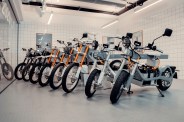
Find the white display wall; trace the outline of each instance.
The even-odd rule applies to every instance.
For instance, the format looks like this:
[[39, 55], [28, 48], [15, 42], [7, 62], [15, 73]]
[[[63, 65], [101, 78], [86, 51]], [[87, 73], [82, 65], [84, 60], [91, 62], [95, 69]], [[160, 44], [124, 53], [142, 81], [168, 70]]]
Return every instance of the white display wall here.
[[35, 49], [36, 47], [36, 33], [47, 33], [52, 34], [52, 46], [58, 46], [57, 40], [70, 41], [72, 41], [73, 38], [81, 38], [83, 33], [87, 32], [96, 34], [97, 41], [102, 44], [103, 36], [113, 36], [117, 34], [116, 29], [111, 29], [103, 30], [102, 31], [101, 26], [96, 27], [98, 26], [89, 23], [88, 25], [80, 24], [77, 23], [73, 24], [72, 23], [64, 24], [53, 25], [39, 24], [33, 23], [35, 24], [26, 23], [22, 23], [21, 25], [20, 23], [19, 40], [19, 54], [21, 54], [18, 59], [20, 63], [23, 59], [25, 54], [23, 53], [22, 52], [21, 48], [29, 48], [31, 47]]
[[184, 79], [184, 47], [183, 49], [184, 43], [184, 1], [182, 0], [172, 1], [174, 0], [165, 0], [160, 3], [136, 14], [132, 11], [126, 14], [121, 16], [119, 26], [118, 33], [120, 34], [124, 34], [127, 32], [136, 32], [142, 30], [143, 30], [143, 44], [145, 45], [149, 43], [147, 42], [152, 42], [153, 39], [159, 36], [163, 33], [165, 28], [169, 28], [173, 29], [173, 33], [171, 37], [170, 38], [166, 37], [160, 38], [162, 39], [157, 40], [155, 44], [161, 49], [163, 50], [165, 54], [169, 54], [169, 59], [167, 60], [162, 60], [162, 65], [173, 65], [177, 67], [177, 70], [181, 70], [178, 72], [179, 78], [180, 79]]

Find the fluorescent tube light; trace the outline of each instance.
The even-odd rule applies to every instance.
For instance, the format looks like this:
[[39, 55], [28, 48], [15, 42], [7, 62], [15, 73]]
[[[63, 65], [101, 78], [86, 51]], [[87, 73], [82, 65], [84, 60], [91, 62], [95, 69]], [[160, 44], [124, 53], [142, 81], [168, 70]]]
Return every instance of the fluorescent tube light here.
[[115, 20], [111, 22], [103, 26], [102, 25], [102, 29], [104, 29], [111, 26], [116, 23], [120, 21], [117, 20]]
[[158, 3], [162, 1], [163, 0], [159, 0], [155, 2], [139, 10], [135, 11], [135, 13], [141, 12], [142, 11]]
[[53, 17], [53, 13], [51, 13], [51, 14], [48, 21], [48, 26], [51, 22]]

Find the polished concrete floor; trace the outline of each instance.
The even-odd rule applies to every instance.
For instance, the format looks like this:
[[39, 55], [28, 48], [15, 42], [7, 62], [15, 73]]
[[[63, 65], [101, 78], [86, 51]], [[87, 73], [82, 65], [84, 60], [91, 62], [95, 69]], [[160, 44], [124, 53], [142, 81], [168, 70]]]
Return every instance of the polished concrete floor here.
[[78, 87], [74, 92], [70, 94], [66, 94], [60, 89], [56, 91], [52, 91], [49, 87], [43, 88], [33, 84], [22, 81], [16, 81], [11, 84], [0, 96], [0, 122], [184, 122], [184, 81], [180, 80], [175, 80], [171, 88], [166, 92], [164, 92], [165, 96], [164, 98], [160, 97], [160, 96], [156, 88], [152, 87], [148, 87], [142, 88], [134, 86], [132, 88], [135, 94], [128, 95], [123, 94], [119, 102], [115, 105], [111, 105], [109, 98], [110, 90], [102, 90], [98, 91], [92, 99], [87, 99], [85, 96], [83, 87]]

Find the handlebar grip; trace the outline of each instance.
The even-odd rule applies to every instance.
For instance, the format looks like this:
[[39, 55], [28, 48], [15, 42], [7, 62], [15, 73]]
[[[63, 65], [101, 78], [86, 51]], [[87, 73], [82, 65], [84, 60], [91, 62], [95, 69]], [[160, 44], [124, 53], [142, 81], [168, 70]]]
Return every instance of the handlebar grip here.
[[158, 49], [155, 50], [161, 53], [163, 53], [163, 51]]
[[24, 51], [26, 51], [26, 49], [24, 48], [21, 49]]
[[3, 51], [6, 51], [10, 49], [11, 48], [7, 48], [3, 49]]
[[61, 40], [57, 40], [57, 42], [61, 44]]

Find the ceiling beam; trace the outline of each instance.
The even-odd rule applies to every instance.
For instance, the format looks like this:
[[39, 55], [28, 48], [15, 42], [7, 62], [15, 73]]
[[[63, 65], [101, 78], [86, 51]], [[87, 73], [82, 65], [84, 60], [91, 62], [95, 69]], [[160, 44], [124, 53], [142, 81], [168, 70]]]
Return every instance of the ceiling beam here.
[[[112, 15], [119, 16], [124, 13], [132, 9], [133, 9], [138, 6], [142, 6], [144, 3], [145, 2], [149, 0], [139, 0], [136, 2], [132, 3], [128, 6], [118, 12], [112, 12], [100, 10], [88, 8], [77, 6], [73, 6], [61, 5], [46, 3], [46, 6], [49, 7], [58, 8], [62, 9], [73, 10], [85, 12], [98, 13]], [[24, 2], [21, 4], [28, 5], [38, 6], [42, 6], [44, 5], [40, 2], [35, 2], [29, 1], [31, 2], [25, 3]]]

